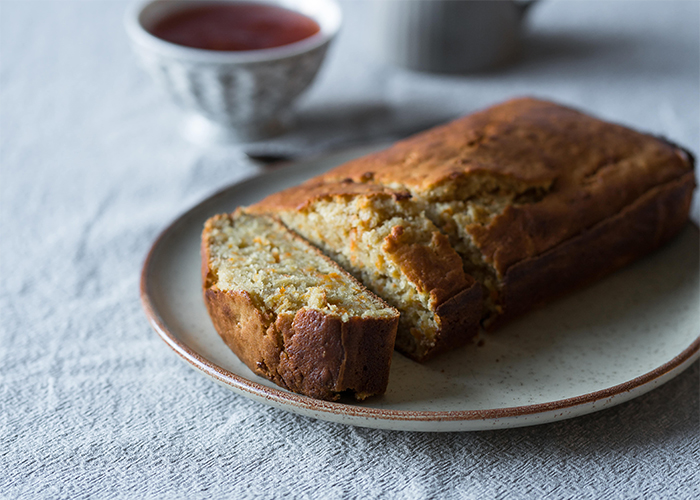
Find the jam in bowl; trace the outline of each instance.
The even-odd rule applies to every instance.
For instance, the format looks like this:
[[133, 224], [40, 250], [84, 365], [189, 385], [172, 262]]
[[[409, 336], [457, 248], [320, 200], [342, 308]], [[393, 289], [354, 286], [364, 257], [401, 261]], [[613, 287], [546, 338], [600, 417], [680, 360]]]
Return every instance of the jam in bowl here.
[[125, 25], [135, 51], [142, 64], [185, 113], [184, 131], [187, 137], [198, 143], [243, 142], [261, 139], [279, 133], [290, 116], [292, 103], [312, 82], [324, 58], [328, 46], [340, 27], [341, 13], [335, 0], [199, 1], [152, 0], [136, 3], [126, 14]]
[[267, 49], [298, 42], [320, 32], [320, 26], [313, 19], [298, 12], [275, 5], [246, 2], [222, 2], [213, 4], [193, 5], [165, 16], [153, 25], [149, 30], [155, 36], [172, 43], [199, 49], [223, 51], [241, 51]]

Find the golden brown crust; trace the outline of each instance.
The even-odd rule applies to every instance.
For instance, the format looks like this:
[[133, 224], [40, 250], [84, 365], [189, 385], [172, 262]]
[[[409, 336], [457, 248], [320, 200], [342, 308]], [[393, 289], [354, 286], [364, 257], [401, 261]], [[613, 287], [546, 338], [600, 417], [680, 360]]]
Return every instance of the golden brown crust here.
[[407, 278], [416, 285], [420, 292], [427, 291], [430, 295], [438, 329], [433, 339], [425, 339], [417, 345], [404, 345], [397, 340], [397, 349], [412, 359], [419, 361], [424, 361], [438, 354], [468, 343], [478, 332], [482, 309], [482, 287], [470, 276], [464, 273], [461, 259], [450, 245], [447, 237], [439, 232], [434, 232], [430, 246], [401, 241], [403, 233], [398, 225], [385, 240], [384, 247], [388, 254], [393, 254]]
[[[398, 143], [386, 150], [347, 163], [320, 177], [325, 181], [351, 179], [357, 182], [369, 179], [378, 185], [401, 185], [415, 193], [428, 193], [444, 183], [458, 183], [463, 176], [480, 172], [493, 173], [525, 184], [540, 185], [563, 179], [575, 181], [588, 177], [603, 169], [620, 171], [620, 175], [608, 180], [617, 183], [650, 186], [663, 182], [685, 171], [684, 160], [677, 156], [677, 149], [665, 142], [622, 126], [603, 121], [569, 108], [551, 102], [530, 98], [518, 98], [497, 105], [419, 134]], [[640, 169], [646, 173], [646, 178], [628, 178], [628, 172]]]
[[494, 329], [515, 317], [571, 291], [594, 282], [656, 249], [677, 234], [687, 222], [689, 209], [695, 184], [693, 171], [683, 176], [650, 190], [619, 213], [603, 221], [592, 228], [539, 256], [518, 263], [509, 268], [501, 284], [500, 297], [503, 313], [487, 327]]
[[[218, 290], [215, 277], [210, 267], [209, 236], [213, 221], [222, 217], [236, 217], [229, 215], [221, 215], [209, 220], [202, 235], [202, 273], [204, 301], [215, 328], [225, 342], [252, 371], [287, 389], [319, 399], [336, 400], [343, 391], [351, 391], [357, 399], [384, 393], [387, 387], [391, 360], [399, 317], [397, 312], [392, 318], [364, 318], [352, 317], [346, 322], [317, 310], [302, 308], [293, 315], [262, 312], [245, 290]], [[318, 256], [329, 262], [348, 280], [356, 280], [316, 249]], [[298, 235], [290, 233], [290, 237], [300, 239]]]
[[482, 296], [483, 290], [479, 283], [473, 282], [473, 284], [439, 305], [436, 310], [436, 316], [439, 328], [434, 342], [429, 349], [425, 349], [422, 356], [408, 356], [420, 362], [430, 359], [439, 354], [464, 345], [470, 341], [478, 332], [483, 310]]
[[439, 232], [433, 232], [430, 245], [412, 242], [403, 238], [404, 233], [402, 226], [395, 226], [389, 235], [384, 239], [383, 248], [387, 254], [395, 257], [398, 264], [402, 271], [411, 282], [415, 284], [419, 292], [426, 292], [430, 294], [432, 306], [436, 308], [460, 292], [472, 286], [475, 282], [471, 276], [465, 275], [462, 266], [462, 260], [450, 245], [447, 237]]
[[278, 370], [290, 390], [323, 399], [337, 399], [340, 392], [352, 390], [359, 399], [385, 392], [388, 383], [389, 369], [398, 319], [371, 319], [351, 318], [347, 323], [314, 310], [300, 310], [295, 316], [290, 328], [286, 328], [283, 334], [285, 349], [281, 356]]
[[523, 192], [535, 187], [547, 191], [541, 200], [509, 207], [488, 225], [473, 224], [465, 228], [488, 262], [502, 275], [514, 263], [540, 254], [621, 210], [653, 187], [682, 176], [691, 169], [691, 161], [683, 151], [663, 140], [614, 124], [602, 121], [569, 108], [537, 99], [523, 98], [509, 101], [401, 141], [389, 149], [345, 164], [314, 180], [316, 193], [325, 185], [349, 179], [368, 190], [389, 185], [395, 190], [406, 190], [425, 199], [446, 201], [462, 199], [469, 193], [462, 189], [471, 177], [492, 175], [506, 191]]
[[285, 383], [276, 370], [283, 347], [282, 337], [279, 327], [282, 320], [263, 315], [251, 298], [245, 291], [221, 291], [214, 287], [204, 289], [204, 301], [215, 328], [224, 341], [249, 368], [259, 375], [263, 376], [284, 387]]
[[231, 292], [211, 288], [204, 291], [205, 304], [215, 328], [229, 348], [254, 372], [289, 390], [320, 399], [337, 400], [343, 391], [350, 391], [359, 399], [384, 393], [387, 386], [398, 318], [371, 319], [351, 318], [347, 323], [315, 310], [301, 309], [294, 317], [282, 315], [275, 318], [263, 314], [244, 291]]

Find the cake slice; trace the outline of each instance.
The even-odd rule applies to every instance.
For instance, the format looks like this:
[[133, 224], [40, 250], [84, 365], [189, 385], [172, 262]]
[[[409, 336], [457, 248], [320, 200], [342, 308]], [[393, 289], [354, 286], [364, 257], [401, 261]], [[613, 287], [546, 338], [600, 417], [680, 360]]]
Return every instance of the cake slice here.
[[274, 213], [288, 226], [318, 247], [401, 313], [396, 342], [396, 349], [415, 360], [423, 361], [439, 353], [467, 343], [478, 331], [482, 311], [481, 286], [464, 272], [461, 258], [450, 245], [449, 240], [413, 202], [409, 193], [373, 184], [368, 177], [356, 181], [344, 180], [337, 182], [306, 183], [269, 197], [248, 209], [263, 213]]
[[359, 400], [385, 392], [399, 317], [399, 313], [370, 292], [339, 266], [307, 242], [289, 230], [275, 217], [247, 214], [239, 210], [233, 214], [217, 215], [206, 222], [202, 237], [202, 270], [204, 299], [214, 326], [225, 342], [251, 370], [287, 389], [319, 399], [336, 400], [345, 392]]

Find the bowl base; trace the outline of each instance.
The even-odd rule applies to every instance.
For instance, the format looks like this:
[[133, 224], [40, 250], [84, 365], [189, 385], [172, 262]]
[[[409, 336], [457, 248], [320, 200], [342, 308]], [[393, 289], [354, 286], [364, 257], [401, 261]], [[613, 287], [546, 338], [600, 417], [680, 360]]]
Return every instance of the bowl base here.
[[286, 131], [291, 121], [291, 116], [282, 116], [266, 122], [249, 124], [240, 127], [226, 126], [212, 121], [200, 115], [191, 114], [185, 117], [181, 130], [184, 137], [195, 144], [204, 146], [220, 144], [225, 145], [255, 142], [276, 136]]

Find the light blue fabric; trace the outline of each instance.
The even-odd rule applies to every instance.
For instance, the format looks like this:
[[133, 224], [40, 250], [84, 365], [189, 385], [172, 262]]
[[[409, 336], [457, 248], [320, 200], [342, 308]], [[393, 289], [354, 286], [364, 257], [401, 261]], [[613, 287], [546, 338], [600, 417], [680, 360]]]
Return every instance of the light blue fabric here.
[[[176, 128], [178, 113], [133, 61], [122, 25], [124, 2], [11, 2], [2, 0], [0, 10], [0, 498], [585, 498], [698, 498], [700, 494], [700, 388], [698, 363], [669, 383], [629, 403], [591, 415], [545, 426], [494, 432], [451, 434], [417, 434], [353, 428], [299, 417], [249, 401], [211, 382], [184, 365], [148, 326], [137, 296], [140, 266], [153, 239], [169, 221], [209, 193], [261, 170], [237, 148], [201, 149], [182, 140]], [[452, 117], [516, 95], [533, 94], [580, 107], [599, 116], [669, 137], [696, 153], [700, 152], [700, 5], [696, 2], [543, 2], [534, 8], [523, 56], [518, 64], [497, 72], [462, 77], [419, 74], [383, 67], [372, 61], [363, 1], [345, 2], [345, 26], [314, 86], [300, 104], [299, 126], [292, 136], [256, 145], [259, 151], [301, 154], [397, 134], [421, 123]]]

